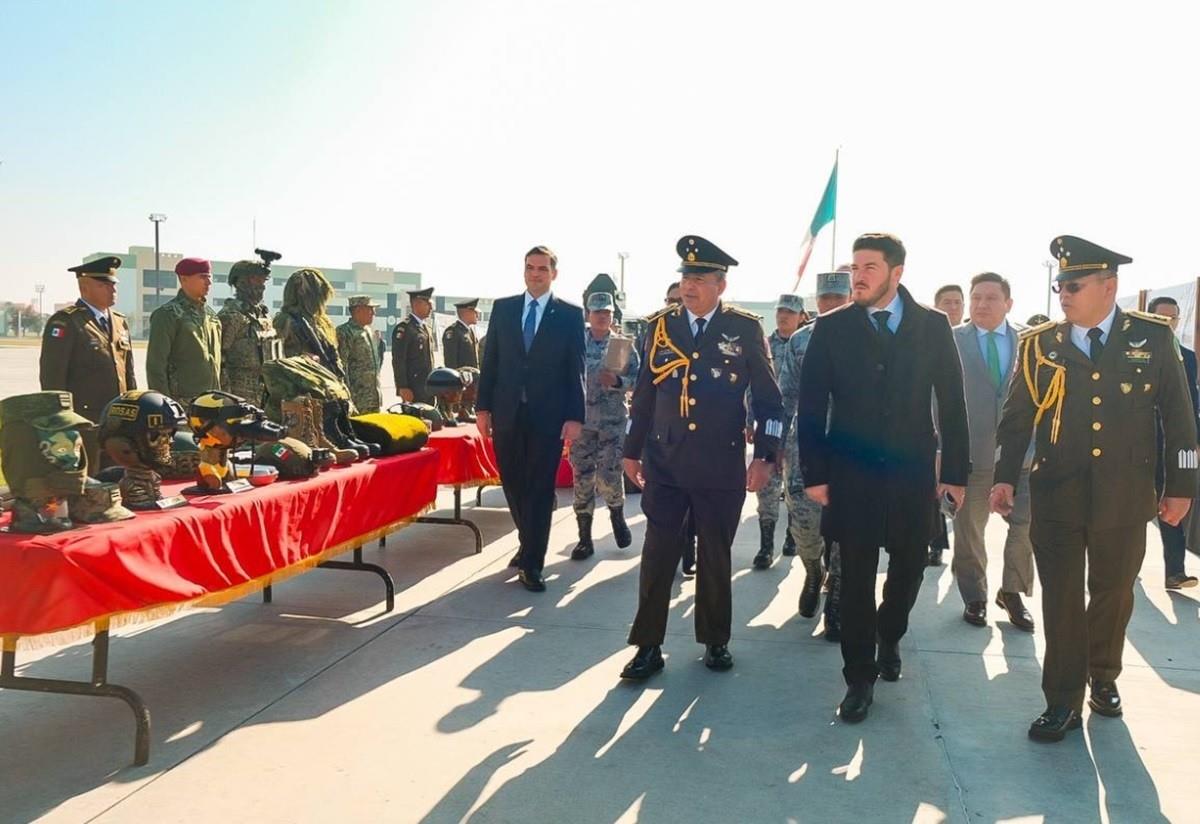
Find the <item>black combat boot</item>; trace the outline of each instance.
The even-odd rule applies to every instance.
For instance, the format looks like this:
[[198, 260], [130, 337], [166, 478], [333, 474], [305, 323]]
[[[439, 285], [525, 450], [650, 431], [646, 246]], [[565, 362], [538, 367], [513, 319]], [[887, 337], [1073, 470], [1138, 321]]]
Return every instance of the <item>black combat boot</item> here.
[[821, 588], [824, 576], [821, 560], [817, 559], [803, 561], [806, 573], [805, 581], [799, 599], [799, 613], [802, 617], [809, 618], [815, 616], [820, 600]]
[[796, 544], [789, 525], [782, 548], [782, 555], [786, 557], [791, 557], [796, 555]]
[[824, 607], [824, 637], [826, 641], [833, 643], [840, 643], [840, 576], [831, 575], [831, 581]]
[[369, 457], [379, 457], [382, 453], [382, 445], [371, 442], [367, 442], [357, 437], [350, 419], [351, 406], [349, 401], [341, 399], [338, 403], [338, 412], [336, 424], [350, 441], [355, 444], [360, 444], [369, 449]]
[[760, 520], [761, 543], [759, 551], [753, 559], [753, 567], [762, 571], [772, 566], [774, 559], [774, 543], [775, 521]]
[[341, 411], [339, 401], [326, 401], [321, 403], [322, 419], [322, 429], [328, 439], [338, 447], [345, 449], [351, 449], [358, 453], [359, 459], [364, 459], [370, 456], [370, 449], [366, 444], [346, 436], [339, 422]]
[[611, 523], [615, 540], [618, 548], [627, 548], [632, 542], [632, 537], [631, 532], [625, 520], [622, 506], [609, 507]]
[[572, 551], [571, 556], [572, 560], [585, 560], [594, 554], [594, 547], [591, 534], [593, 519], [593, 514], [576, 513], [579, 535], [579, 541]]

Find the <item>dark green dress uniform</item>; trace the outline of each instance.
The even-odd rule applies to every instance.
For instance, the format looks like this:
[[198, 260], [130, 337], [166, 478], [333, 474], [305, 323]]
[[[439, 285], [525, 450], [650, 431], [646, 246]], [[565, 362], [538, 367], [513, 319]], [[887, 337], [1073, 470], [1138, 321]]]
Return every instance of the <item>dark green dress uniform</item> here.
[[173, 299], [151, 313], [146, 365], [148, 387], [186, 405], [199, 395], [220, 388], [222, 328], [217, 314], [206, 301], [193, 300], [181, 289]]
[[[65, 390], [72, 393], [74, 410], [97, 425], [107, 403], [122, 392], [137, 389], [129, 328], [125, 315], [109, 309], [106, 329], [84, 301], [80, 301], [55, 313], [48, 320], [44, 329], [40, 359], [40, 382], [42, 390]], [[69, 269], [79, 277], [93, 277], [116, 282], [115, 271], [121, 265], [118, 257], [106, 257]], [[101, 468], [97, 429], [81, 431], [90, 471], [94, 473]]]
[[[1046, 643], [1042, 682], [1048, 709], [1060, 711], [1051, 736], [1045, 715], [1030, 730], [1031, 737], [1055, 740], [1077, 724], [1087, 682], [1092, 680], [1092, 709], [1111, 716], [1121, 712], [1113, 683], [1120, 673], [1125, 631], [1133, 606], [1133, 583], [1144, 558], [1147, 522], [1156, 516], [1156, 409], [1161, 416], [1165, 437], [1166, 496], [1191, 498], [1196, 494], [1197, 436], [1180, 350], [1165, 317], [1114, 308], [1106, 338], [1092, 360], [1094, 334], [1087, 337], [1088, 353], [1072, 340], [1072, 323], [1046, 322], [1021, 334], [1018, 368], [997, 432], [998, 453], [994, 481], [1016, 486], [1031, 434], [1036, 448], [1030, 474], [1032, 513], [1031, 537], [1043, 591], [1042, 601]], [[1060, 262], [1059, 282], [1114, 269], [1131, 259], [1065, 235], [1051, 246]], [[1097, 701], [1097, 686], [1112, 686], [1107, 702]], [[1085, 557], [1088, 601], [1085, 606]]]
[[433, 368], [433, 338], [428, 326], [414, 315], [410, 314], [404, 321], [396, 325], [392, 340], [392, 361], [396, 392], [406, 388], [413, 392], [413, 401], [420, 403], [433, 403], [433, 398], [426, 388], [426, 381]]
[[479, 368], [479, 351], [477, 339], [474, 330], [459, 319], [453, 324], [449, 325], [443, 334], [443, 361], [445, 366], [449, 368], [458, 369], [465, 367]]
[[[684, 524], [689, 508], [694, 514], [699, 556], [694, 630], [700, 644], [727, 645], [731, 628], [731, 550], [746, 494], [745, 395], [750, 387], [757, 430], [754, 445], [755, 457], [774, 462], [782, 431], [782, 400], [769, 361], [764, 334], [756, 316], [728, 304], [719, 304], [697, 340], [687, 311], [681, 306], [671, 306], [650, 317], [643, 363], [633, 394], [630, 423], [623, 450], [624, 458], [641, 460], [646, 484], [641, 503], [648, 522], [641, 566], [638, 610], [628, 642], [641, 647], [662, 645], [674, 577], [684, 549]], [[737, 262], [701, 237], [687, 236], [676, 247], [684, 262], [679, 271], [686, 275], [725, 271]]]

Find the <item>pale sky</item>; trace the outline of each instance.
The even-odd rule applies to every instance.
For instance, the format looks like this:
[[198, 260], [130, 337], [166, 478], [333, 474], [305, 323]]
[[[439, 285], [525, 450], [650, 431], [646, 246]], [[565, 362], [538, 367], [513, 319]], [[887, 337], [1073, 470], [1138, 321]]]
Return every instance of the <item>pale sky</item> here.
[[[498, 296], [521, 291], [522, 252], [536, 243], [550, 244], [560, 255], [559, 293], [575, 300], [594, 273], [617, 271], [617, 252], [628, 251], [627, 288], [633, 310], [656, 307], [677, 263], [674, 244], [682, 233], [700, 233], [737, 258], [727, 297], [768, 301], [791, 286], [803, 236], [840, 145], [842, 149], [836, 259], [847, 259], [853, 236], [865, 231], [896, 231], [910, 250], [904, 283], [924, 302], [939, 285], [993, 269], [1013, 280], [1018, 319], [1044, 309], [1047, 247], [1057, 233], [1077, 234], [1135, 258], [1122, 272], [1122, 293], [1190, 280], [1200, 274], [1194, 255], [1200, 170], [1195, 13], [1181, 3], [967, 3], [567, 2], [115, 2], [0, 0], [0, 162], [0, 298], [31, 300], [34, 282], [47, 283], [47, 305], [76, 295], [69, 267], [86, 254], [154, 243], [149, 212], [164, 212], [163, 249], [224, 260], [251, 256], [251, 223], [257, 218], [259, 244], [284, 252], [284, 263], [344, 267], [357, 259], [417, 272], [444, 293]], [[829, 228], [820, 237], [808, 277], [830, 265]]]

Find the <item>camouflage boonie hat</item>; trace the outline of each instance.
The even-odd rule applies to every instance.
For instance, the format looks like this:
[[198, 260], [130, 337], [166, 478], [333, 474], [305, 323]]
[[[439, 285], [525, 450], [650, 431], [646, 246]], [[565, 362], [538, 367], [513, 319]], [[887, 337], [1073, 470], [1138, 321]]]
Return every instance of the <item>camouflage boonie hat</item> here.
[[613, 311], [615, 306], [614, 296], [606, 292], [596, 292], [589, 296], [587, 302], [587, 307], [588, 311]]
[[239, 280], [243, 277], [248, 277], [254, 275], [261, 275], [269, 277], [270, 273], [269, 269], [260, 261], [242, 260], [233, 264], [230, 269], [227, 280], [230, 286], [236, 286]]
[[370, 295], [354, 295], [348, 297], [348, 307], [352, 310], [357, 307], [362, 306], [373, 308], [377, 308], [381, 305], [376, 303]]

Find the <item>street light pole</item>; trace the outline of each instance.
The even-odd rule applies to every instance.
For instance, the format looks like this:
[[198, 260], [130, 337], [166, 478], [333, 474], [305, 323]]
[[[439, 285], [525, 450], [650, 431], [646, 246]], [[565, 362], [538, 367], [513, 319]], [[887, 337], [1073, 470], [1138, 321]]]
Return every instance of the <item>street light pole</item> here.
[[155, 241], [155, 309], [160, 305], [160, 292], [161, 286], [160, 265], [159, 227], [161, 222], [165, 221], [168, 217], [164, 214], [158, 213], [151, 213], [148, 219], [154, 223]]
[[625, 292], [625, 261], [629, 256], [629, 252], [618, 252], [619, 264], [620, 290], [623, 296]]
[[1046, 299], [1046, 316], [1050, 318], [1052, 289], [1053, 279], [1053, 273], [1058, 264], [1055, 260], [1045, 260], [1042, 265], [1047, 269], [1048, 277]]
[[35, 291], [38, 297], [38, 310], [39, 320], [44, 319], [43, 302], [43, 294], [45, 290], [45, 284], [38, 283], [40, 284], [35, 284]]

